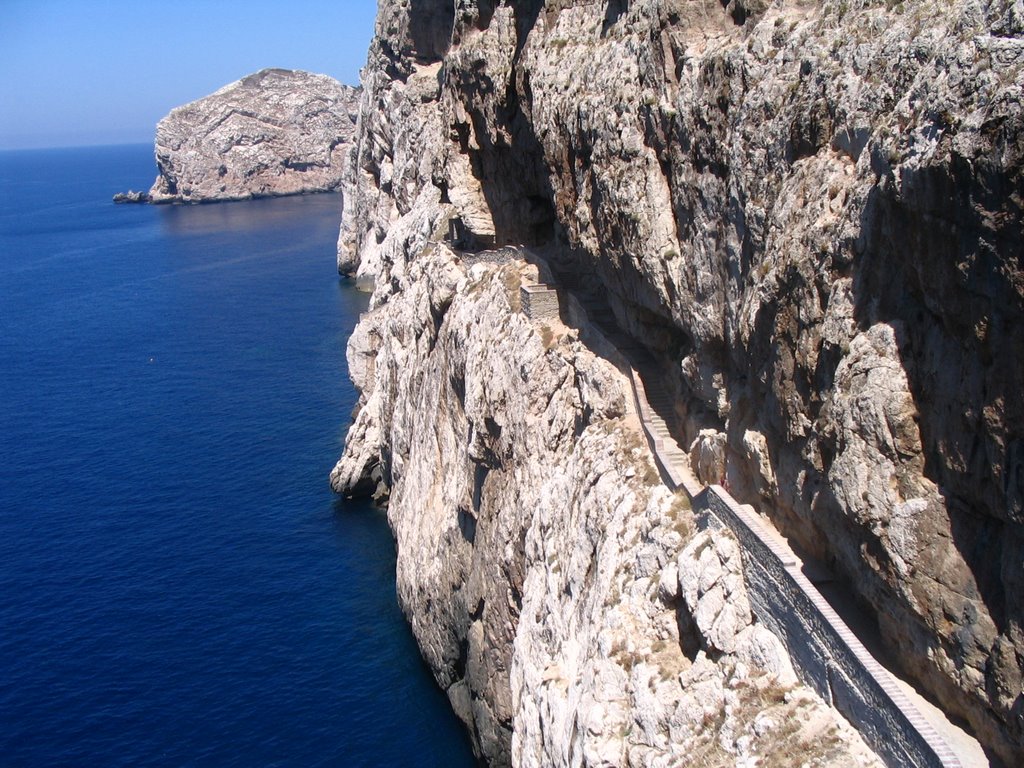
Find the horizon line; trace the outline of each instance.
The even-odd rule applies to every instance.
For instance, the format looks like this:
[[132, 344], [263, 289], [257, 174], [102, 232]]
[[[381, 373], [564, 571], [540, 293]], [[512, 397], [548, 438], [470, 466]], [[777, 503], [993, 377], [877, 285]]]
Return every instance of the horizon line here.
[[16, 146], [10, 147], [4, 146], [0, 146], [0, 152], [19, 152], [49, 150], [76, 149], [99, 148], [109, 148], [135, 146], [152, 146], [153, 142], [139, 141], [118, 141], [116, 142], [106, 142], [82, 144], [70, 144], [27, 146]]

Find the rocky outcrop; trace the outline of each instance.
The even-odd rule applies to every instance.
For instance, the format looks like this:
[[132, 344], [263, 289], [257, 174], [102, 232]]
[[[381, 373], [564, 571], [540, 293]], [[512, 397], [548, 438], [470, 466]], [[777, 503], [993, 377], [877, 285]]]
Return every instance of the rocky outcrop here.
[[[376, 281], [374, 304], [381, 316], [426, 287], [424, 246], [457, 217], [471, 233], [500, 242], [544, 243], [587, 288], [607, 298], [619, 324], [661, 360], [697, 470], [772, 518], [792, 540], [834, 568], [873, 616], [903, 667], [947, 712], [968, 722], [991, 753], [1014, 765], [1024, 759], [1024, 442], [1024, 268], [1022, 264], [1024, 11], [1017, 0], [887, 3], [864, 0], [688, 2], [680, 0], [505, 2], [383, 2], [370, 55], [339, 244], [341, 271]], [[371, 471], [392, 487], [391, 515], [402, 560], [456, 557], [421, 515], [430, 503], [453, 515], [452, 495], [401, 490], [421, 465], [440, 479], [469, 472], [458, 446], [485, 468], [477, 495], [491, 517], [526, 527], [522, 547], [545, 514], [571, 528], [592, 478], [550, 457], [566, 454], [587, 460], [601, 449], [574, 426], [529, 475], [530, 451], [493, 458], [483, 448], [506, 434], [503, 420], [456, 423], [449, 444], [422, 413], [457, 408], [462, 385], [445, 385], [448, 368], [430, 369], [432, 338], [450, 322], [442, 302], [408, 323], [368, 321], [359, 335], [364, 397], [335, 483], [347, 488]], [[575, 658], [561, 702], [534, 722], [570, 722], [564, 731], [529, 731], [527, 711], [556, 687], [501, 676], [529, 665], [528, 611], [487, 621], [470, 599], [467, 618], [447, 614], [458, 578], [419, 603], [412, 599], [436, 567], [422, 560], [415, 569], [400, 564], [400, 590], [428, 659], [455, 658], [470, 632], [484, 662], [455, 666], [471, 693], [461, 711], [484, 745], [507, 731], [514, 760], [540, 754], [558, 764], [576, 755], [573, 738], [588, 733], [578, 681], [596, 646], [575, 647], [587, 603], [565, 602], [576, 621], [546, 626], [546, 642]], [[514, 366], [519, 349], [508, 345], [502, 365], [489, 357], [480, 375], [480, 414], [546, 411], [550, 389], [535, 390], [533, 369]], [[551, 563], [587, 571], [571, 589], [608, 594], [598, 554], [567, 534]], [[477, 565], [496, 585], [519, 585], [517, 538]], [[569, 581], [523, 577], [522, 603], [552, 607]], [[397, 411], [372, 401], [399, 402], [410, 370], [419, 370], [423, 402]], [[523, 494], [557, 481], [568, 485], [553, 507]], [[632, 703], [634, 750], [657, 742]], [[521, 425], [517, 446], [543, 440], [544, 420]], [[480, 327], [503, 314], [478, 304]], [[501, 484], [489, 485], [495, 460], [506, 470]]]
[[331, 191], [340, 186], [357, 116], [359, 89], [348, 87], [327, 76], [280, 69], [267, 69], [248, 76], [190, 104], [175, 108], [158, 123], [156, 141], [158, 176], [148, 195], [149, 202], [203, 202]]
[[113, 202], [118, 204], [131, 203], [145, 203], [150, 202], [149, 194], [142, 191], [129, 190], [123, 193], [116, 193], [113, 197]]

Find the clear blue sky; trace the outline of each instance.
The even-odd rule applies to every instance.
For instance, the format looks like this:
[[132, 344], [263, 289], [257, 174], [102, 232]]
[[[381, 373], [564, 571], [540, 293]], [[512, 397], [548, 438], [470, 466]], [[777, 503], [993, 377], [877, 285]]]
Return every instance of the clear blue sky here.
[[264, 67], [280, 67], [328, 74], [348, 84], [357, 85], [359, 69], [364, 65], [376, 10], [376, 0], [112, 0], [0, 0], [0, 149], [152, 142], [157, 121], [174, 107], [209, 94], [220, 87]]

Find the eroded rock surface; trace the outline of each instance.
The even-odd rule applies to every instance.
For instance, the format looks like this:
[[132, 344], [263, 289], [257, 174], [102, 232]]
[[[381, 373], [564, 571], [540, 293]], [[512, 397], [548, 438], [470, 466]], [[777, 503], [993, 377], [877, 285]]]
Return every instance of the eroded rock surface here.
[[[794, 541], [829, 564], [870, 610], [905, 670], [951, 714], [967, 721], [986, 747], [1009, 764], [1024, 762], [1024, 264], [1022, 260], [1024, 9], [1018, 0], [882, 3], [863, 0], [523, 2], [382, 2], [364, 81], [363, 109], [346, 190], [338, 259], [343, 272], [376, 281], [374, 304], [382, 313], [424, 281], [423, 249], [456, 216], [475, 234], [501, 242], [545, 243], [611, 304], [619, 324], [660, 358], [698, 470], [771, 517]], [[422, 367], [420, 407], [393, 410], [419, 361], [435, 359], [428, 348], [449, 317], [424, 294], [419, 323], [367, 322], [360, 347], [366, 397], [335, 480], [347, 488], [370, 469], [393, 484], [392, 516], [403, 561], [424, 558], [417, 569], [400, 565], [400, 588], [428, 659], [459, 658], [464, 637], [483, 650], [465, 655], [466, 711], [482, 745], [519, 728], [537, 684], [495, 682], [529, 661], [517, 651], [532, 605], [557, 602], [566, 577], [530, 580], [517, 564], [543, 514], [572, 529], [598, 447], [575, 420], [554, 451], [545, 421], [508, 430], [504, 415], [443, 431], [423, 422], [425, 411], [458, 412], [462, 386]], [[460, 578], [418, 604], [410, 598], [456, 550], [416, 517], [427, 500], [449, 515], [451, 495], [430, 496], [425, 474], [414, 503], [401, 489], [403, 474], [427, 461], [435, 479], [465, 476], [469, 451], [482, 467], [478, 502], [504, 524], [527, 527], [485, 556], [470, 546], [490, 582], [518, 590], [525, 608], [488, 622], [470, 599], [465, 618], [447, 615]], [[479, 413], [541, 414], [557, 422], [595, 406], [578, 394], [546, 411], [552, 392], [529, 364], [517, 366], [529, 346], [508, 346], [501, 366], [489, 356], [479, 386]], [[571, 650], [585, 620], [580, 603], [570, 601], [577, 622], [548, 625], [546, 643], [576, 659], [564, 679], [564, 702], [538, 720], [566, 716], [562, 731], [511, 737], [513, 759], [565, 762], [573, 736], [590, 733], [574, 685], [594, 646]], [[591, 569], [573, 588], [605, 591], [598, 552], [576, 551], [581, 535], [550, 554], [565, 573]], [[503, 316], [490, 303], [477, 308], [481, 328]], [[551, 506], [528, 494], [567, 483]], [[450, 627], [448, 637], [424, 641], [427, 626]], [[723, 649], [711, 621], [703, 640]], [[635, 707], [624, 718], [642, 731]], [[590, 751], [594, 764], [614, 755]]]
[[175, 108], [157, 125], [156, 157], [159, 174], [147, 198], [153, 203], [232, 200], [328, 191], [340, 188], [357, 117], [360, 89], [348, 87], [327, 76], [280, 69], [267, 69], [248, 76], [190, 104]]

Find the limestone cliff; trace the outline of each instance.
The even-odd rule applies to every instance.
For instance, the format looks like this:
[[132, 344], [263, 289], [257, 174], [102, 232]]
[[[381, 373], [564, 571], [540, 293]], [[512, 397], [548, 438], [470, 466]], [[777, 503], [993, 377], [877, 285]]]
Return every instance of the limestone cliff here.
[[874, 758], [850, 727], [797, 680], [779, 639], [753, 620], [742, 579], [737, 544], [727, 537], [695, 532], [692, 512], [661, 484], [632, 412], [628, 382], [613, 361], [594, 352], [608, 345], [564, 326], [556, 317], [537, 325], [519, 312], [519, 285], [536, 280], [537, 269], [519, 260], [468, 265], [441, 245], [390, 271], [394, 292], [384, 301], [380, 291], [349, 345], [350, 369], [364, 397], [332, 483], [343, 492], [377, 479], [391, 488], [387, 517], [398, 541], [398, 595], [425, 657], [489, 765], [667, 765], [686, 753], [715, 764], [759, 760], [784, 764], [795, 754], [823, 765], [875, 765]]
[[[653, 661], [655, 642], [675, 642], [659, 613], [673, 603], [641, 598], [655, 569], [630, 546], [631, 527], [669, 563], [686, 542], [666, 542], [658, 483], [638, 487], [620, 458], [601, 471], [601, 452], [621, 453], [625, 433], [609, 426], [625, 416], [591, 363], [558, 343], [542, 353], [491, 283], [426, 246], [457, 216], [476, 241], [544, 245], [559, 269], [608, 302], [619, 325], [660, 360], [696, 470], [769, 515], [791, 539], [835, 569], [870, 611], [904, 668], [950, 713], [967, 721], [991, 753], [1014, 765], [1024, 757], [1024, 400], [1024, 260], [1022, 256], [1024, 11], [1019, 0], [884, 3], [865, 0], [519, 2], [415, 0], [382, 3], [370, 55], [339, 243], [339, 268], [376, 281], [373, 307], [349, 348], [363, 400], [334, 479], [339, 490], [381, 483], [391, 488], [390, 516], [399, 542], [399, 590], [424, 652], [488, 756], [521, 764], [602, 762], [595, 744], [614, 737], [635, 765], [688, 737], [646, 706], [634, 663], [624, 699], [591, 719], [588, 697], [610, 689], [598, 668], [614, 654], [595, 638], [612, 625], [632, 637], [645, 663], [676, 676], [675, 660]], [[690, 638], [707, 653], [715, 646], [699, 629]], [[626, 586], [628, 619], [601, 605], [619, 605]]]
[[248, 76], [194, 102], [173, 109], [157, 126], [156, 153], [158, 176], [147, 197], [154, 203], [229, 200], [329, 191], [340, 186], [351, 139], [354, 133], [360, 92], [323, 75], [280, 69], [267, 69]]

